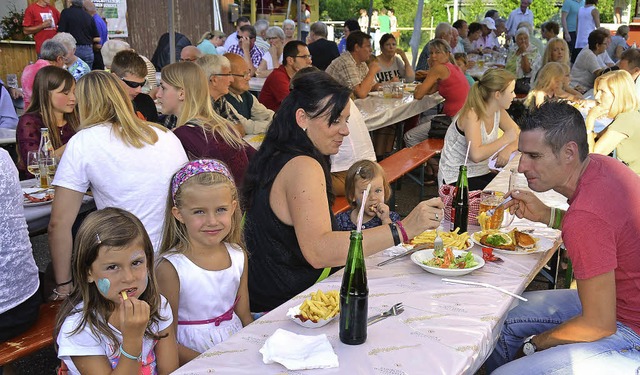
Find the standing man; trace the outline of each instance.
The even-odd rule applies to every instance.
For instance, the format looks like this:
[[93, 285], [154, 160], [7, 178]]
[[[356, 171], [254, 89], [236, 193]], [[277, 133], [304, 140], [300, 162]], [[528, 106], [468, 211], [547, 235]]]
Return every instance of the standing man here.
[[374, 60], [368, 67], [367, 64], [372, 52], [371, 41], [371, 36], [359, 31], [351, 32], [347, 40], [347, 51], [341, 55], [330, 64], [326, 71], [330, 75], [339, 82], [351, 89], [357, 98], [366, 98], [369, 92], [381, 85], [375, 81], [375, 76], [380, 70], [380, 65]]
[[249, 90], [250, 68], [241, 56], [234, 54], [228, 53], [224, 55], [230, 61], [233, 80], [229, 88], [229, 93], [225, 95], [227, 102], [231, 105], [231, 109], [239, 120], [243, 127], [246, 134], [254, 134], [265, 133], [273, 118], [274, 112], [263, 105]]
[[57, 32], [57, 28], [60, 18], [60, 14], [56, 8], [50, 5], [50, 0], [38, 0], [26, 8], [23, 20], [23, 33], [26, 35], [34, 35], [36, 53], [40, 56], [41, 47], [44, 42], [45, 41], [52, 38]]
[[575, 49], [575, 45], [577, 34], [577, 22], [579, 9], [585, 5], [585, 0], [564, 0], [561, 10], [561, 19], [564, 39], [568, 43], [571, 56], [571, 62], [574, 63], [577, 56]]
[[104, 20], [97, 12], [95, 6], [91, 0], [84, 0], [83, 7], [86, 12], [93, 18], [100, 37], [100, 44], [98, 45], [94, 44], [94, 60], [93, 64], [92, 69], [97, 70], [104, 70], [104, 64], [101, 53], [101, 49], [108, 39], [108, 31], [107, 26]]
[[58, 28], [58, 32], [69, 32], [76, 40], [76, 50], [75, 55], [92, 67], [94, 59], [94, 45], [96, 49], [101, 49], [101, 40], [93, 17], [83, 10], [83, 0], [71, 0], [71, 7], [63, 10], [60, 16], [60, 22]]
[[[509, 312], [494, 351], [485, 364], [487, 372], [495, 375], [514, 374], [570, 373], [577, 374], [636, 374], [640, 365], [640, 247], [638, 240], [640, 229], [640, 177], [627, 166], [614, 158], [588, 153], [587, 132], [583, 118], [578, 110], [563, 102], [547, 102], [520, 122], [519, 150], [522, 154], [517, 171], [524, 173], [531, 191], [540, 192], [552, 189], [566, 197], [570, 206], [566, 213], [546, 206], [532, 192], [515, 190], [510, 193], [514, 199], [508, 204], [517, 216], [544, 223], [562, 231], [562, 239], [572, 262], [578, 290], [550, 290], [525, 293], [529, 301], [520, 304]], [[615, 192], [615, 199], [611, 199], [611, 192]]]
[[238, 31], [239, 33], [241, 27], [246, 25], [250, 25], [251, 24], [249, 18], [245, 16], [244, 16], [237, 18], [236, 25], [236, 31], [235, 31], [229, 35], [228, 36], [223, 46], [225, 51], [227, 51], [233, 46], [234, 46], [239, 43], [238, 36]]
[[255, 44], [257, 35], [256, 30], [252, 25], [243, 25], [237, 35], [238, 43], [227, 50], [230, 53], [234, 53], [242, 56], [249, 65], [252, 66], [252, 76], [255, 76], [255, 72], [263, 58], [263, 53]]
[[309, 42], [308, 49], [313, 58], [312, 64], [321, 70], [325, 70], [333, 60], [339, 56], [338, 48], [335, 42], [326, 39], [328, 35], [327, 27], [322, 21], [317, 21], [310, 26], [310, 33], [308, 37]]
[[259, 95], [259, 101], [273, 111], [277, 111], [285, 97], [290, 93], [290, 81], [296, 72], [304, 68], [312, 65], [312, 58], [306, 43], [299, 41], [290, 41], [284, 46], [283, 53], [283, 60], [282, 65], [272, 71], [272, 72], [267, 78]]
[[516, 33], [518, 24], [522, 22], [528, 22], [533, 28], [534, 24], [534, 17], [533, 13], [529, 8], [533, 0], [520, 0], [520, 7], [511, 12], [508, 18], [506, 23], [507, 33], [506, 37], [509, 39], [513, 39]]
[[345, 21], [343, 29], [344, 35], [343, 37], [338, 44], [338, 49], [340, 54], [344, 53], [347, 50], [346, 45], [346, 40], [350, 34], [351, 33], [359, 30], [359, 26], [358, 22], [354, 19], [350, 19]]

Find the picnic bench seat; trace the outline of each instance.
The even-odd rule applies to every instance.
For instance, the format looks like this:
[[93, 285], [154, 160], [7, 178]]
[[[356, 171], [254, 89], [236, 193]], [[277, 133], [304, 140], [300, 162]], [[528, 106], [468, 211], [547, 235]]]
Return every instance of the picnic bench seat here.
[[38, 319], [32, 327], [22, 334], [0, 344], [0, 367], [29, 355], [37, 351], [53, 344], [54, 340], [53, 337], [56, 315], [60, 306], [60, 302], [54, 302], [51, 301], [41, 304]]

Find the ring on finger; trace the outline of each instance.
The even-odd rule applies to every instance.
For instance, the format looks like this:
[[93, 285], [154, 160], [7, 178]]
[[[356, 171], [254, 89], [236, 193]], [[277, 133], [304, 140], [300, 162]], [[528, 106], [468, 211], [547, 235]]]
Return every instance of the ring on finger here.
[[439, 216], [437, 212], [435, 215], [435, 219], [438, 220], [439, 220]]

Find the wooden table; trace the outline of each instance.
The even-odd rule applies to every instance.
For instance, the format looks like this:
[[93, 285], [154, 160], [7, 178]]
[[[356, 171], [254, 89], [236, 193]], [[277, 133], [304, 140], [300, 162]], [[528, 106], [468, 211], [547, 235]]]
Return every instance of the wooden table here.
[[[474, 374], [491, 352], [507, 313], [518, 301], [511, 297], [491, 289], [443, 283], [441, 277], [426, 272], [406, 258], [382, 267], [375, 265], [386, 258], [384, 251], [366, 259], [369, 285], [369, 315], [384, 311], [397, 302], [404, 302], [405, 312], [397, 317], [392, 317], [369, 327], [367, 340], [363, 345], [353, 346], [342, 344], [338, 337], [338, 319], [321, 328], [311, 329], [302, 327], [286, 317], [287, 310], [303, 301], [311, 291], [340, 289], [341, 271], [308, 289], [267, 314], [228, 339], [177, 370], [174, 374], [286, 374]], [[340, 368], [299, 371], [288, 371], [280, 364], [264, 364], [259, 350], [278, 327], [302, 335], [326, 334], [340, 361]], [[559, 244], [560, 232], [523, 220], [516, 219], [513, 226], [535, 229], [534, 235], [555, 241], [550, 250], [526, 255], [499, 255], [505, 262], [487, 264], [482, 268], [460, 278], [465, 280], [490, 283], [520, 294], [554, 253]], [[547, 203], [559, 206], [565, 204], [565, 199], [553, 192], [540, 194]], [[510, 173], [506, 169], [496, 178], [493, 188], [506, 190]], [[471, 250], [476, 254], [482, 254], [478, 245]]]

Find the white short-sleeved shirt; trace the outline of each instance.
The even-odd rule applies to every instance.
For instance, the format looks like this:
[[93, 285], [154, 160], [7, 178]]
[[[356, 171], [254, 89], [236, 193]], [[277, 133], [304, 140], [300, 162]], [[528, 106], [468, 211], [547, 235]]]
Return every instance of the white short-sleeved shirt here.
[[[82, 330], [72, 335], [69, 334], [77, 328], [81, 320], [83, 304], [81, 303], [75, 307], [77, 312], [68, 316], [63, 323], [57, 338], [58, 350], [58, 358], [65, 362], [70, 375], [80, 374], [70, 357], [89, 356], [106, 356], [111, 364], [112, 369], [116, 367], [120, 358], [119, 347], [123, 340], [121, 332], [109, 324], [118, 342], [115, 348], [106, 337], [98, 336], [92, 332], [87, 323]], [[141, 356], [143, 365], [139, 374], [152, 375], [157, 373], [156, 355], [154, 349], [157, 341], [145, 336], [143, 339]], [[161, 300], [159, 310], [159, 315], [163, 320], [153, 323], [152, 331], [157, 334], [170, 327], [173, 319], [170, 303], [161, 295]]]
[[594, 72], [607, 66], [602, 64], [593, 51], [588, 48], [584, 48], [579, 53], [573, 66], [572, 66], [570, 74], [571, 78], [571, 86], [574, 87], [579, 85], [587, 89], [593, 88], [595, 77]]
[[367, 128], [361, 113], [352, 100], [349, 100], [350, 108], [350, 117], [348, 123], [349, 135], [344, 138], [337, 154], [331, 156], [331, 172], [334, 173], [348, 170], [355, 162], [364, 159], [376, 162], [375, 151]]
[[188, 159], [180, 141], [172, 132], [154, 128], [159, 140], [154, 144], [136, 148], [125, 143], [114, 134], [110, 124], [100, 124], [80, 131], [68, 142], [54, 179], [53, 185], [84, 193], [91, 188], [98, 209], [109, 207], [116, 207], [124, 209], [134, 214], [140, 219], [148, 233], [152, 243], [157, 252], [161, 238], [167, 195], [171, 177]]

